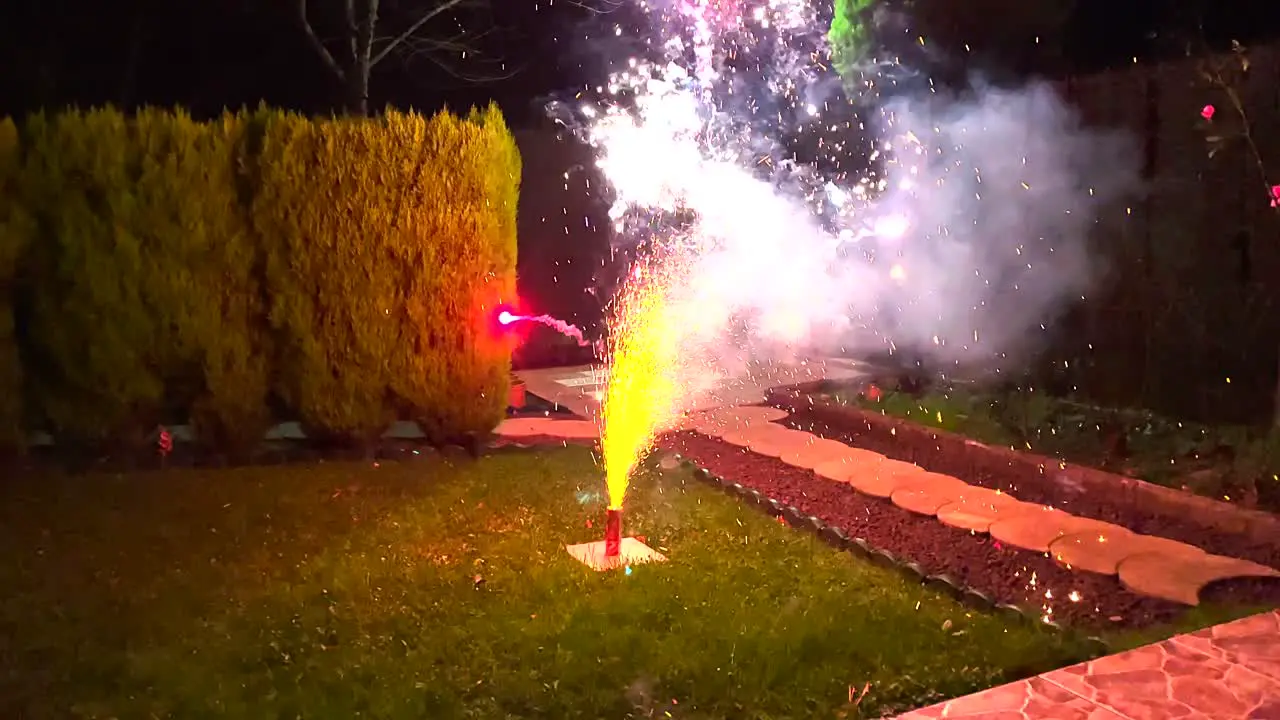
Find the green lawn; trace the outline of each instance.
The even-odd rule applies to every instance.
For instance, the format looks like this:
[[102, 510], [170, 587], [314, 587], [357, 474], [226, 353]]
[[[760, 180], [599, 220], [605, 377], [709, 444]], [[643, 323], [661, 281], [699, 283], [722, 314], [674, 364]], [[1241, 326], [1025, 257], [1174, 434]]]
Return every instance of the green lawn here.
[[[570, 559], [562, 544], [599, 538], [602, 482], [588, 449], [568, 448], [467, 460], [433, 457], [416, 463], [344, 464], [9, 481], [0, 504], [0, 588], [0, 718], [505, 718], [708, 718], [871, 717], [976, 690], [1083, 658], [1085, 642], [976, 611], [784, 526], [693, 479], [689, 472], [646, 472], [632, 488], [626, 528], [667, 551], [670, 563], [598, 576]], [[847, 700], [871, 684], [857, 707]]]

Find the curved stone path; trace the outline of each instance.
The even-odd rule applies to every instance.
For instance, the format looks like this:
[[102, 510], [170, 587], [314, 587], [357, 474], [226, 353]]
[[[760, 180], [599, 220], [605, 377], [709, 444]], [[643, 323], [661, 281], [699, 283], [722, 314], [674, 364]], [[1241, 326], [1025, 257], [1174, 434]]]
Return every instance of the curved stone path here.
[[[911, 511], [932, 515], [945, 524], [981, 533], [1023, 549], [1048, 553], [1072, 569], [1115, 574], [1133, 592], [1195, 605], [1201, 588], [1213, 580], [1245, 576], [1280, 576], [1276, 570], [1245, 561], [1214, 555], [1172, 540], [1137, 534], [1117, 526], [1026, 503], [1001, 492], [981, 488], [861, 449], [851, 447], [772, 424], [788, 414], [772, 407], [722, 408], [688, 417], [680, 428], [722, 439], [758, 453], [762, 450], [792, 466], [809, 469], [824, 478], [891, 501]], [[900, 715], [896, 720], [938, 720], [946, 718], [984, 720], [1280, 720], [1280, 612], [1276, 610], [1040, 675]], [[516, 441], [533, 436], [577, 440], [595, 436], [596, 426], [589, 422], [535, 418], [506, 421], [495, 433]]]
[[[1182, 542], [1136, 533], [1120, 526], [1021, 501], [1011, 495], [968, 484], [957, 478], [927, 471], [919, 467], [775, 423], [789, 415], [782, 409], [760, 406], [725, 406], [687, 416], [677, 428], [703, 434], [799, 468], [811, 470], [824, 479], [848, 484], [859, 492], [885, 499], [910, 512], [936, 517], [941, 523], [979, 533], [987, 533], [1004, 544], [1036, 552], [1046, 552], [1069, 569], [1117, 576], [1124, 586], [1137, 594], [1197, 606], [1201, 590], [1212, 582], [1237, 577], [1280, 577], [1280, 571], [1253, 562], [1211, 554]], [[535, 436], [588, 440], [599, 435], [594, 421], [541, 418], [521, 418], [504, 421], [495, 434], [513, 439]]]

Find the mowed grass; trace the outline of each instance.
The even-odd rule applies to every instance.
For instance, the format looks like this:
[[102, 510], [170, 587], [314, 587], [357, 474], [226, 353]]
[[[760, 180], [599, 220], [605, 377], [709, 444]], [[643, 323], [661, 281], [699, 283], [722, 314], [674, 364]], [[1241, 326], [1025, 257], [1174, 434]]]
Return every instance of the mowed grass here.
[[872, 717], [963, 694], [1084, 658], [1084, 642], [969, 608], [787, 527], [693, 479], [689, 472], [646, 470], [633, 483], [624, 528], [668, 554], [669, 563], [598, 575], [570, 558], [563, 544], [598, 539], [603, 525], [602, 480], [589, 449], [571, 448], [496, 455], [479, 460], [432, 456], [415, 463], [353, 463], [9, 481], [0, 504], [0, 717], [13, 718], [763, 718]]

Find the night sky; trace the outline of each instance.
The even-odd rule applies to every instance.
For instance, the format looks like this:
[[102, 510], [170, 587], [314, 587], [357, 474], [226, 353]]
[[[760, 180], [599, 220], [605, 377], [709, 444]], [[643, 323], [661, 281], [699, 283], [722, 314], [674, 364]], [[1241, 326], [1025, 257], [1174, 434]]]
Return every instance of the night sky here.
[[[311, 112], [331, 111], [336, 93], [333, 82], [292, 21], [293, 0], [215, 0], [193, 3], [173, 3], [156, 0], [10, 0], [0, 10], [0, 113], [21, 114], [36, 108], [102, 104], [184, 106], [201, 115], [259, 102]], [[492, 28], [480, 44], [490, 60], [477, 72], [492, 81], [473, 84], [449, 75], [423, 59], [404, 66], [387, 61], [372, 78], [373, 107], [389, 103], [432, 111], [446, 103], [458, 108], [494, 98], [517, 126], [537, 123], [539, 98], [603, 79], [609, 54], [623, 55], [600, 28], [611, 26], [621, 15], [605, 16], [567, 0], [507, 0], [476, 11], [477, 25]], [[1214, 3], [1203, 0], [1079, 0], [1062, 38], [1068, 66], [1082, 70], [1141, 57], [1178, 55], [1203, 32], [1220, 46], [1234, 38], [1250, 43], [1275, 35], [1280, 23], [1280, 4], [1259, 0]], [[987, 65], [1016, 64], [1029, 43], [1017, 27], [1001, 27], [1000, 3], [1020, 0], [982, 0], [978, 5], [940, 0], [914, 0], [919, 27], [910, 28], [943, 44], [942, 62], [964, 55], [953, 46], [965, 42]], [[335, 0], [312, 0], [319, 12]], [[1057, 68], [1036, 68], [1033, 61], [1022, 70], [1061, 71]], [[594, 0], [596, 8], [609, 8], [611, 0]], [[416, 0], [398, 0], [408, 7]]]
[[[182, 106], [198, 116], [261, 103], [310, 113], [333, 113], [340, 90], [293, 20], [294, 0], [212, 0], [182, 4], [153, 0], [11, 0], [0, 5], [0, 116], [75, 105]], [[378, 67], [371, 80], [371, 109], [392, 105], [433, 112], [446, 105], [459, 110], [496, 100], [517, 133], [525, 163], [520, 212], [521, 295], [539, 308], [591, 329], [599, 326], [602, 293], [590, 294], [600, 282], [609, 241], [599, 177], [592, 174], [590, 153], [558, 134], [543, 109], [552, 96], [566, 98], [584, 85], [604, 82], [611, 62], [623, 62], [631, 51], [612, 36], [613, 25], [636, 22], [633, 0], [496, 0], [472, 11], [476, 29], [488, 31], [478, 43], [482, 61], [452, 68], [484, 77], [483, 83], [460, 79], [421, 57], [407, 64], [391, 59]], [[879, 38], [887, 47], [914, 52], [919, 34], [930, 38], [928, 55], [906, 57], [926, 72], [961, 77], [976, 70], [994, 78], [1084, 72], [1141, 58], [1180, 57], [1201, 40], [1224, 49], [1233, 38], [1249, 44], [1280, 35], [1280, 3], [1258, 0], [1213, 3], [1208, 0], [1078, 0], [1059, 37], [1036, 40], [1037, 30], [1019, 24], [1027, 14], [1011, 11], [1026, 0], [884, 0], [909, 20], [896, 37]], [[332, 30], [336, 0], [310, 0], [320, 35]], [[384, 5], [412, 8], [422, 0], [383, 0]]]

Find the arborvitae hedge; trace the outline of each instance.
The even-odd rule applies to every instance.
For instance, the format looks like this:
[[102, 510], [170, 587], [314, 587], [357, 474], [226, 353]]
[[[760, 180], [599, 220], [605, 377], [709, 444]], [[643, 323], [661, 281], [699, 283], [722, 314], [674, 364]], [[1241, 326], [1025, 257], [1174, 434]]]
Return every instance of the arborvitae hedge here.
[[318, 120], [264, 110], [199, 123], [180, 113], [147, 110], [129, 118], [110, 109], [30, 117], [19, 134], [0, 126], [0, 242], [0, 282], [19, 264], [32, 276], [0, 297], [0, 439], [7, 420], [22, 413], [3, 383], [21, 383], [17, 363], [6, 363], [8, 299], [15, 301], [26, 331], [18, 342], [31, 390], [29, 414], [66, 441], [142, 441], [158, 422], [193, 421], [200, 439], [227, 450], [246, 450], [262, 437], [273, 393], [288, 415], [316, 436], [365, 442], [379, 435], [396, 416], [420, 420], [432, 435], [453, 436], [490, 429], [500, 418], [507, 392], [510, 346], [493, 332], [488, 317], [514, 293], [516, 204], [520, 172], [518, 152], [499, 112], [493, 108], [463, 120], [445, 112], [432, 118], [393, 112], [379, 118]]
[[17, 167], [20, 160], [17, 129], [12, 121], [4, 119], [0, 121], [0, 453], [22, 448], [23, 440], [23, 380], [15, 329], [13, 303], [16, 267], [27, 233], [23, 226], [26, 220], [17, 197]]

